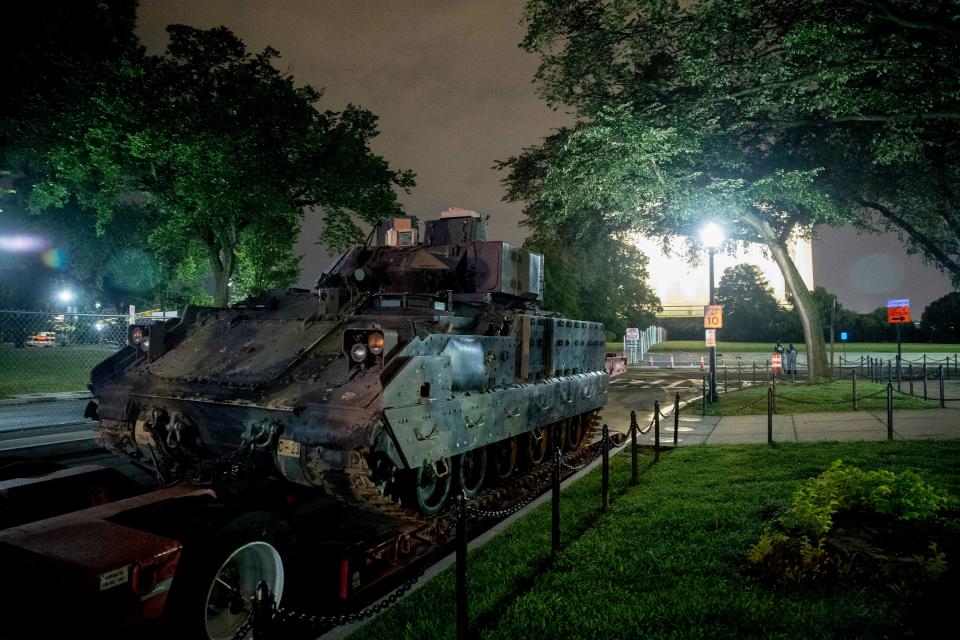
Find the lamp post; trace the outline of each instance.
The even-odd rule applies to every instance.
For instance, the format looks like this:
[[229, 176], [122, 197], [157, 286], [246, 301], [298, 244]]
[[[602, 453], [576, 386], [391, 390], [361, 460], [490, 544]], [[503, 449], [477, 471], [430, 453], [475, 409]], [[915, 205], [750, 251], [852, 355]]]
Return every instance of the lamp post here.
[[[701, 242], [708, 249], [709, 259], [709, 305], [715, 305], [714, 270], [714, 255], [717, 249], [725, 241], [723, 230], [714, 223], [708, 223], [701, 231]], [[716, 384], [716, 347], [712, 345], [709, 349], [709, 364], [710, 368], [709, 381], [709, 399], [712, 403], [718, 400]]]

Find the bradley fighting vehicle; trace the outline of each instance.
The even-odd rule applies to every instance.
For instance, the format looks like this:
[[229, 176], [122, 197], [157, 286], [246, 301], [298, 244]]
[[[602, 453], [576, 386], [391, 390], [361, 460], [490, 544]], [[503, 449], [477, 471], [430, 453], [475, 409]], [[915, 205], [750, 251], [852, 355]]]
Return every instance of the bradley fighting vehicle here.
[[426, 223], [422, 240], [415, 217], [394, 217], [378, 225], [367, 244], [350, 249], [319, 280], [316, 290], [291, 289], [270, 293], [228, 308], [192, 308], [176, 321], [130, 328], [130, 345], [92, 371], [92, 387], [98, 406], [90, 408], [106, 445], [151, 468], [162, 484], [273, 474], [300, 485], [318, 487], [348, 501], [365, 503], [386, 496], [427, 514], [439, 511], [456, 483], [469, 497], [490, 483], [545, 460], [554, 447], [578, 447], [607, 398], [603, 325], [571, 319], [538, 308], [543, 292], [543, 256], [509, 244], [485, 239], [485, 221], [473, 211], [451, 210]]

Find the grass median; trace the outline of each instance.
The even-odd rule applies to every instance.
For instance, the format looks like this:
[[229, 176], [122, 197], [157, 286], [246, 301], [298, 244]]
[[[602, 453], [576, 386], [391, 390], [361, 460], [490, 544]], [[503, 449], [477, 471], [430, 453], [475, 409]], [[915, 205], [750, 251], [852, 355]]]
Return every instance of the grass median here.
[[22, 394], [79, 391], [85, 391], [90, 380], [90, 371], [97, 364], [117, 351], [114, 347], [98, 345], [76, 345], [39, 348], [34, 347], [16, 348], [6, 346], [0, 347], [0, 398]]
[[[485, 638], [724, 638], [921, 637], [952, 617], [947, 593], [927, 594], [925, 598], [885, 583], [846, 587], [841, 584], [813, 589], [795, 585], [766, 586], [745, 574], [747, 554], [770, 520], [788, 505], [800, 481], [821, 473], [836, 458], [865, 469], [918, 470], [926, 480], [955, 496], [960, 494], [960, 441], [932, 442], [796, 444], [682, 448], [668, 453], [656, 467], [645, 466], [640, 487], [629, 487], [630, 456], [616, 455], [611, 464], [612, 508], [605, 514], [598, 513], [600, 473], [598, 469], [562, 493], [563, 549], [556, 565], [550, 566], [550, 505], [542, 506], [469, 555], [468, 574], [472, 637]], [[451, 638], [455, 637], [454, 572], [449, 569], [350, 638]]]
[[[853, 385], [850, 377], [828, 383], [814, 385], [803, 383], [777, 384], [775, 392], [775, 412], [781, 414], [853, 411]], [[717, 402], [707, 404], [705, 414], [718, 416], [761, 415], [767, 413], [767, 385], [743, 388], [720, 394]], [[886, 411], [886, 385], [858, 379], [856, 383], [857, 409], [867, 411]], [[939, 408], [939, 401], [935, 399], [922, 400], [922, 383], [914, 383], [914, 397], [906, 393], [908, 387], [904, 383], [902, 392], [897, 392], [895, 384], [893, 391], [893, 409], [930, 409]], [[702, 413], [702, 400], [697, 400], [691, 404], [688, 411]], [[937, 382], [929, 385], [928, 393], [938, 393]]]

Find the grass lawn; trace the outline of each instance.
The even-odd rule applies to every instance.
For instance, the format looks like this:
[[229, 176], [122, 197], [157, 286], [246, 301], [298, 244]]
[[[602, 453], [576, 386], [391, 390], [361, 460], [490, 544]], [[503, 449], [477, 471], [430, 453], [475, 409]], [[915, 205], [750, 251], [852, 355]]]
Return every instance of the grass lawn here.
[[[545, 504], [469, 555], [468, 573], [471, 631], [477, 638], [720, 638], [929, 637], [937, 623], [955, 622], [951, 594], [938, 590], [919, 600], [898, 586], [882, 584], [809, 588], [794, 585], [768, 586], [745, 575], [746, 557], [772, 515], [788, 506], [799, 481], [819, 474], [838, 458], [864, 469], [919, 470], [926, 480], [956, 496], [960, 493], [960, 441], [928, 442], [797, 444], [681, 448], [665, 455], [657, 467], [645, 466], [640, 486], [629, 488], [630, 458], [620, 454], [611, 463], [611, 509], [599, 515], [599, 468], [565, 491], [561, 502], [563, 547], [555, 567], [548, 562], [550, 543], [550, 506]], [[454, 572], [451, 568], [350, 637], [357, 639], [413, 638], [455, 638]]]
[[[717, 341], [717, 353], [725, 352], [772, 353], [775, 342], [729, 342]], [[658, 353], [707, 351], [702, 340], [673, 340], [660, 343], [652, 347], [650, 351]], [[909, 353], [935, 352], [940, 353], [960, 353], [960, 344], [910, 343], [902, 343], [902, 352]], [[846, 353], [897, 353], [896, 343], [851, 343], [846, 344]], [[612, 342], [607, 344], [607, 350], [623, 350], [623, 342]], [[805, 345], [801, 343], [794, 343], [799, 352], [805, 352]], [[836, 342], [836, 353], [842, 353], [841, 342]]]
[[89, 383], [90, 370], [101, 361], [116, 352], [116, 348], [97, 345], [78, 345], [74, 346], [36, 348], [30, 347], [17, 349], [9, 346], [0, 347], [0, 398], [21, 394], [72, 391], [84, 391]]
[[[852, 381], [848, 378], [824, 384], [811, 385], [803, 383], [778, 384], [776, 388], [776, 413], [785, 414], [831, 411], [852, 411]], [[767, 412], [767, 387], [763, 385], [736, 390], [726, 394], [721, 393], [718, 401], [707, 405], [706, 415], [761, 415]], [[886, 410], [886, 385], [857, 378], [858, 410]], [[894, 385], [894, 409], [930, 409], [939, 408], [939, 400], [927, 400], [897, 392]], [[931, 398], [938, 393], [937, 382], [929, 383], [928, 393]], [[690, 405], [690, 411], [702, 412], [702, 402], [698, 400]], [[922, 383], [915, 383], [914, 392], [922, 396]]]

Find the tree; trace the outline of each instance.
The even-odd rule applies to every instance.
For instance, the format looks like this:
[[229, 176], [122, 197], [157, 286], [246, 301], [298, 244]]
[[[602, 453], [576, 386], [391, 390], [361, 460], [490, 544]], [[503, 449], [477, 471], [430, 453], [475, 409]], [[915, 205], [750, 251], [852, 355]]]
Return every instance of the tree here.
[[931, 302], [923, 312], [920, 325], [930, 341], [947, 343], [960, 342], [960, 292], [952, 292]]
[[269, 48], [252, 56], [239, 39], [224, 27], [206, 30], [176, 25], [168, 27], [170, 38], [165, 55], [128, 57], [112, 69], [113, 75], [92, 99], [91, 113], [76, 141], [65, 141], [43, 154], [47, 179], [34, 183], [28, 197], [33, 211], [65, 206], [73, 198], [96, 213], [96, 229], [103, 234], [115, 223], [123, 205], [136, 201], [151, 224], [147, 244], [172, 265], [186, 259], [195, 265], [198, 252], [204, 255], [215, 281], [215, 305], [226, 305], [229, 283], [239, 271], [252, 292], [269, 283], [288, 284], [296, 272], [292, 250], [305, 207], [322, 210], [326, 224], [322, 238], [334, 250], [363, 239], [356, 220], [371, 224], [400, 210], [394, 188], [409, 189], [414, 185], [412, 172], [390, 170], [385, 160], [370, 151], [370, 140], [377, 135], [376, 115], [349, 104], [341, 113], [316, 109], [321, 93], [309, 86], [296, 86], [293, 77], [273, 66], [279, 52]]
[[768, 23], [789, 11], [772, 2], [696, 2], [683, 4], [653, 0], [614, 3], [531, 0], [524, 11], [527, 33], [522, 46], [542, 57], [537, 77], [543, 96], [553, 105], [567, 105], [576, 109], [577, 123], [501, 165], [509, 170], [507, 198], [526, 201], [526, 220], [536, 229], [556, 229], [558, 234], [582, 226], [578, 219], [585, 212], [599, 211], [606, 225], [618, 231], [636, 229], [650, 235], [681, 234], [693, 238], [706, 220], [723, 221], [730, 239], [764, 244], [780, 268], [800, 314], [813, 381], [826, 375], [825, 349], [813, 302], [786, 247], [794, 234], [809, 234], [816, 224], [836, 224], [849, 220], [841, 199], [821, 178], [822, 169], [808, 151], [803, 131], [754, 117], [757, 107], [749, 91], [771, 71], [762, 64], [764, 51], [782, 46]]
[[660, 301], [648, 284], [647, 257], [629, 243], [605, 233], [591, 234], [598, 241], [576, 245], [559, 242], [549, 236], [533, 235], [525, 244], [526, 248], [543, 253], [545, 257], [545, 307], [573, 318], [602, 322], [607, 331], [622, 335], [626, 327], [647, 327], [654, 322], [656, 312], [661, 310]]
[[740, 264], [724, 270], [716, 291], [716, 302], [724, 307], [724, 327], [721, 332], [725, 340], [738, 341], [748, 341], [790, 339], [779, 333], [778, 321], [781, 315], [781, 309], [770, 287], [757, 266], [749, 264]]

